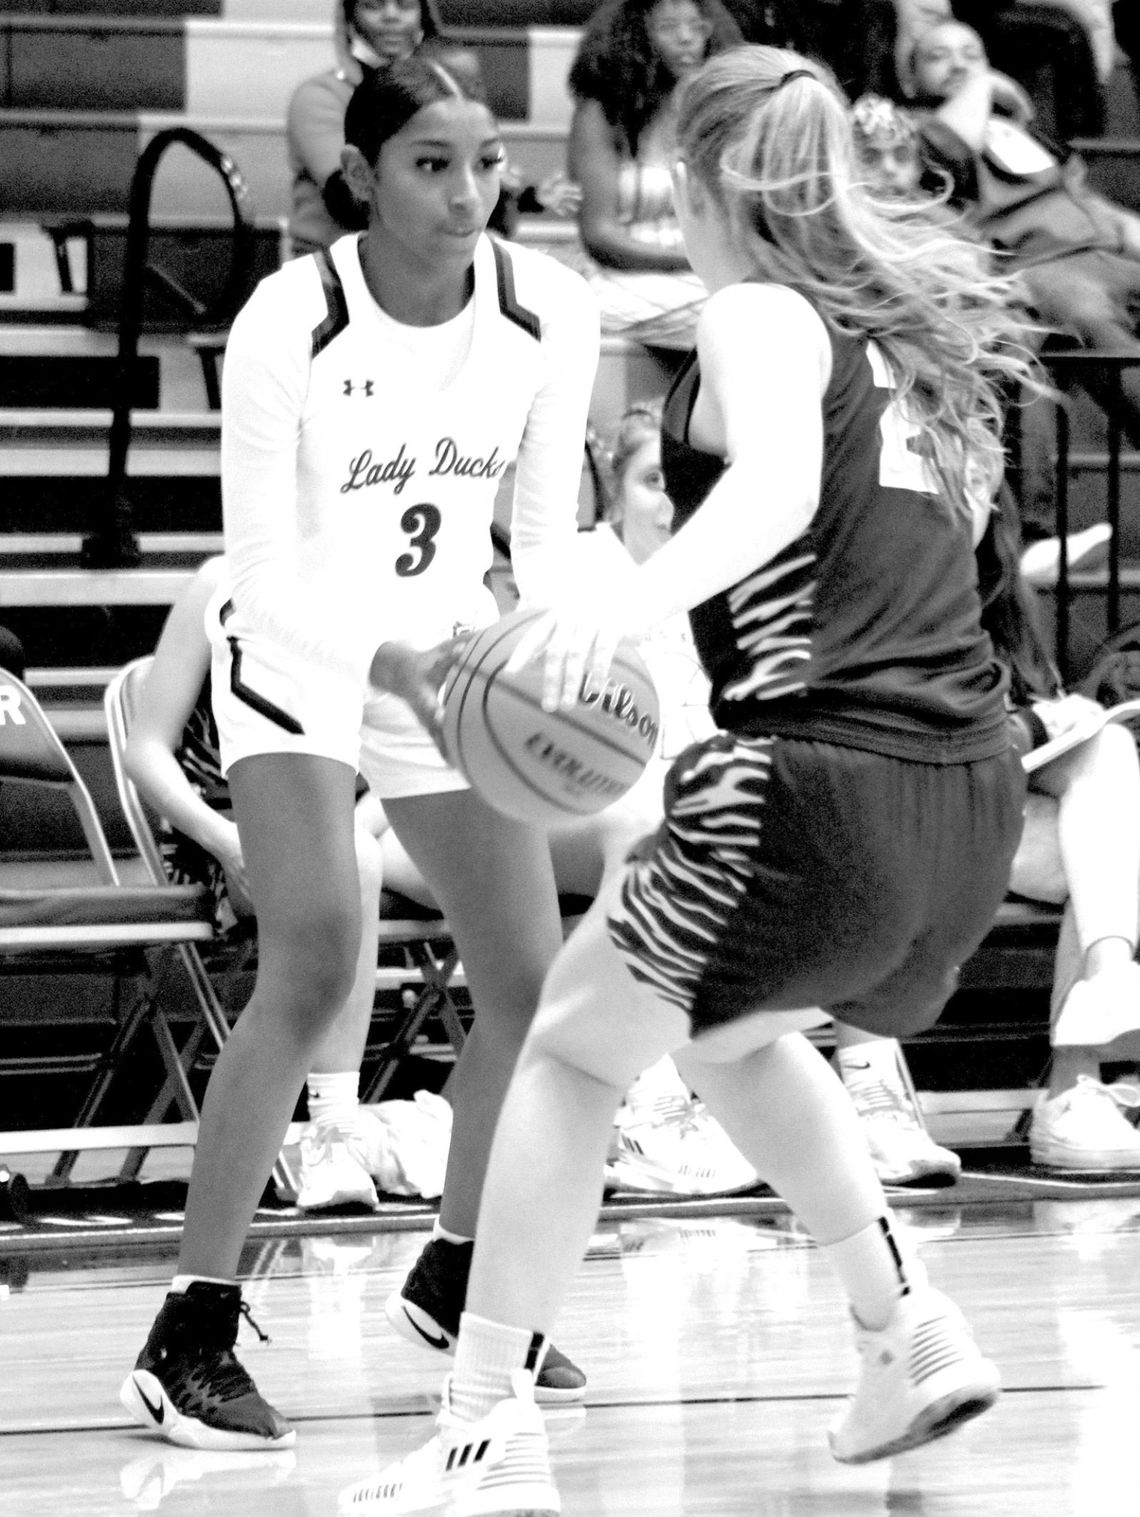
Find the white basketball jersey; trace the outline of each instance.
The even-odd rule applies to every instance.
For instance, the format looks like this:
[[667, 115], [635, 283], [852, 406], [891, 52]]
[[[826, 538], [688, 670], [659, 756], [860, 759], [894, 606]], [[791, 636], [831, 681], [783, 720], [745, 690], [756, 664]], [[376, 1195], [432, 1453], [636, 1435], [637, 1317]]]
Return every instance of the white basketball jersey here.
[[541, 600], [544, 577], [553, 575], [575, 528], [584, 431], [597, 355], [597, 310], [582, 279], [543, 255], [483, 238], [476, 249], [474, 298], [453, 322], [430, 328], [403, 327], [380, 310], [365, 284], [355, 235], [323, 253], [299, 259], [263, 281], [235, 322], [223, 371], [223, 491], [235, 632], [257, 631], [316, 661], [364, 673], [377, 646], [389, 637], [430, 646], [460, 624], [484, 623], [496, 614], [482, 583], [492, 557], [490, 530], [495, 499], [512, 464], [518, 459], [512, 528], [515, 569], [524, 593]]

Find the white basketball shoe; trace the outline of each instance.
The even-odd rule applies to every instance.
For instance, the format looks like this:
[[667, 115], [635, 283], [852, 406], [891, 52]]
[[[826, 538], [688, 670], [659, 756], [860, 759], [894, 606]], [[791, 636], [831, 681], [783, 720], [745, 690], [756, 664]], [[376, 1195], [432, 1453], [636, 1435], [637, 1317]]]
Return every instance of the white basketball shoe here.
[[497, 1403], [486, 1416], [473, 1423], [459, 1421], [450, 1410], [450, 1379], [446, 1382], [435, 1434], [423, 1447], [386, 1468], [379, 1476], [344, 1489], [338, 1499], [338, 1517], [430, 1517], [495, 1517], [525, 1513], [527, 1517], [557, 1517], [562, 1505], [551, 1475], [547, 1435], [542, 1414], [534, 1400], [532, 1375], [521, 1369], [512, 1375], [513, 1396]]
[[843, 1463], [864, 1463], [913, 1449], [947, 1434], [991, 1407], [1001, 1393], [998, 1369], [981, 1354], [959, 1309], [939, 1292], [923, 1286], [900, 1298], [888, 1326], [878, 1332], [857, 1327], [857, 1346], [862, 1365], [856, 1391], [828, 1433], [832, 1455]]

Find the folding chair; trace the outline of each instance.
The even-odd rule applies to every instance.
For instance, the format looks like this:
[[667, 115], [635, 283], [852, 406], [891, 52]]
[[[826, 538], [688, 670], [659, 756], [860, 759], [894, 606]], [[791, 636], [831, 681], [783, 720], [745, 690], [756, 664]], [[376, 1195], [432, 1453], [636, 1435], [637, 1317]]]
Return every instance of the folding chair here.
[[[382, 1044], [361, 1096], [367, 1102], [377, 1102], [387, 1090], [430, 1019], [437, 1018], [456, 1057], [461, 1052], [465, 1038], [463, 1018], [454, 993], [463, 983], [463, 970], [445, 917], [394, 892], [382, 891], [379, 931], [379, 959], [375, 982], [377, 992], [395, 992], [403, 1001], [394, 1029]], [[127, 664], [108, 682], [105, 703], [110, 748], [120, 802], [133, 840], [153, 885], [164, 886], [167, 877], [149, 814], [124, 767], [123, 754], [138, 695], [152, 661], [149, 655]], [[196, 946], [187, 946], [183, 960], [200, 997], [203, 1016], [183, 1049], [182, 1065], [188, 1068], [204, 1039], [209, 1036], [219, 1048], [228, 1032], [227, 1020], [211, 981], [211, 976]], [[296, 1185], [288, 1162], [281, 1158], [273, 1173], [279, 1195], [296, 1195]], [[587, 904], [577, 897], [563, 902], [567, 928]], [[177, 1093], [169, 1079], [152, 1108], [152, 1118]], [[288, 1142], [298, 1135], [291, 1129]]]
[[[385, 1044], [364, 1095], [367, 1100], [380, 1100], [429, 1018], [437, 1015], [456, 1054], [463, 1047], [464, 1029], [450, 986], [459, 966], [447, 925], [438, 912], [428, 911], [394, 893], [383, 892], [380, 946], [382, 957], [399, 961], [377, 965], [376, 989], [401, 993], [407, 1003], [394, 1032]], [[112, 763], [120, 803], [134, 843], [152, 885], [170, 887], [150, 814], [124, 766], [125, 746], [142, 687], [153, 661], [148, 655], [126, 664], [108, 683], [104, 702]], [[182, 1050], [182, 1066], [189, 1069], [206, 1038], [219, 1050], [228, 1034], [228, 1020], [207, 965], [196, 946], [188, 945], [182, 957], [201, 1006], [201, 1017]], [[280, 1195], [295, 1195], [295, 1180], [287, 1160], [280, 1158], [273, 1178]], [[158, 1121], [178, 1092], [169, 1079], [153, 1105], [149, 1120]], [[229, 972], [250, 967], [252, 952], [229, 966]], [[248, 940], [248, 949], [255, 949], [255, 939]]]
[[[144, 1025], [153, 1033], [173, 1098], [185, 1119], [195, 1120], [198, 1114], [178, 1044], [159, 996], [171, 951], [185, 958], [214, 934], [207, 892], [193, 886], [124, 885], [120, 879], [90, 793], [31, 690], [7, 670], [0, 670], [0, 780], [48, 788], [66, 795], [81, 826], [97, 883], [0, 890], [0, 972], [70, 973], [96, 965], [114, 976], [115, 1031], [107, 1049], [95, 1059], [93, 1078], [72, 1124], [41, 1135], [17, 1132], [0, 1133], [0, 1153], [60, 1151], [50, 1181], [67, 1181], [80, 1149], [126, 1146], [93, 1126], [118, 1067]], [[7, 1072], [17, 1072], [26, 1061], [17, 1057], [3, 1062]], [[116, 1138], [145, 1130], [125, 1127], [114, 1130]], [[123, 993], [132, 984], [133, 997]]]
[[[150, 815], [124, 764], [126, 743], [142, 687], [154, 659], [148, 655], [127, 663], [107, 683], [104, 700], [110, 754], [119, 802], [133, 841], [151, 886], [162, 892], [194, 887], [175, 886], [169, 881]], [[178, 1068], [172, 1069], [148, 1112], [147, 1123], [161, 1122], [175, 1103], [183, 1100], [189, 1089], [185, 1081], [206, 1041], [219, 1053], [229, 1034], [229, 1021], [211, 975], [196, 943], [179, 944], [178, 950], [197, 1003], [198, 1017], [180, 1052]], [[278, 1191], [292, 1196], [296, 1190], [292, 1169], [284, 1158], [279, 1158], [272, 1175]], [[121, 1178], [133, 1177], [140, 1166], [146, 1149], [132, 1150], [121, 1172]], [[246, 966], [251, 956], [252, 939], [245, 943], [231, 972]], [[215, 937], [211, 917], [211, 931], [207, 936], [207, 943]]]

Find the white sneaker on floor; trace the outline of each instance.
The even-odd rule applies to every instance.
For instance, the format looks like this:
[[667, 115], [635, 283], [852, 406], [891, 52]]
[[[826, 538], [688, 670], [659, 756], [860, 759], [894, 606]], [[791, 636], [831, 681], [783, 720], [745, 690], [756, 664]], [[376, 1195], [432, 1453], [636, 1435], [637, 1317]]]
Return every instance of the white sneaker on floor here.
[[647, 1071], [631, 1088], [615, 1120], [606, 1168], [606, 1183], [619, 1190], [676, 1195], [713, 1195], [752, 1189], [760, 1182], [758, 1174], [699, 1100], [694, 1099], [669, 1059]]
[[1122, 1036], [1140, 1030], [1140, 964], [1133, 961], [1113, 969], [1102, 971], [1090, 979], [1078, 981], [1067, 997], [1054, 1026], [1051, 1040], [1054, 1046], [1102, 1047]]
[[496, 1514], [524, 1514], [528, 1517], [557, 1517], [562, 1505], [550, 1471], [548, 1440], [543, 1417], [534, 1400], [532, 1376], [521, 1369], [511, 1378], [515, 1395], [496, 1404], [486, 1416], [474, 1423], [458, 1421], [449, 1408], [450, 1381], [446, 1382], [435, 1435], [420, 1449], [391, 1465], [378, 1476], [342, 1490], [338, 1502], [338, 1517], [402, 1517], [406, 1514], [435, 1514], [439, 1517], [492, 1517]]
[[306, 1125], [300, 1139], [300, 1173], [296, 1205], [302, 1210], [314, 1211], [357, 1204], [375, 1212], [380, 1205], [375, 1186], [368, 1168], [366, 1147], [355, 1123], [341, 1123], [324, 1118]]
[[857, 1327], [857, 1345], [862, 1363], [857, 1390], [828, 1434], [832, 1455], [841, 1462], [856, 1464], [883, 1458], [921, 1446], [948, 1433], [989, 1408], [1001, 1394], [998, 1369], [981, 1354], [959, 1309], [939, 1292], [924, 1286], [900, 1298], [888, 1327], [876, 1332]]
[[923, 1181], [945, 1185], [956, 1183], [961, 1174], [961, 1161], [956, 1153], [935, 1143], [926, 1129], [909, 1091], [901, 1079], [886, 1078], [870, 1067], [864, 1076], [848, 1063], [842, 1070], [842, 1079], [859, 1117], [880, 1183], [897, 1185]]
[[1030, 1152], [1034, 1163], [1049, 1167], [1083, 1172], [1140, 1171], [1140, 1135], [1124, 1115], [1125, 1110], [1140, 1107], [1140, 1091], [1128, 1084], [1106, 1085], [1086, 1074], [1080, 1074], [1074, 1087], [1056, 1096], [1044, 1099], [1033, 1111], [1030, 1128]]

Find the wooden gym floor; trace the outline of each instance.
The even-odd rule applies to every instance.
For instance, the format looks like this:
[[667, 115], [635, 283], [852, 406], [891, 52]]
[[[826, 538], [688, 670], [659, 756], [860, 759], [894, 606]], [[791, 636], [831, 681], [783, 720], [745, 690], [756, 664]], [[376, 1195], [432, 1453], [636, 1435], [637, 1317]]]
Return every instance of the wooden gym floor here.
[[[1006, 1393], [993, 1411], [945, 1441], [881, 1464], [849, 1469], [830, 1460], [824, 1432], [853, 1379], [853, 1352], [839, 1292], [819, 1255], [786, 1215], [680, 1217], [641, 1215], [601, 1223], [556, 1337], [590, 1374], [587, 1407], [549, 1415], [565, 1517], [863, 1517], [902, 1513], [934, 1517], [1094, 1517], [1140, 1510], [1136, 1441], [1140, 1418], [1140, 1197], [956, 1205], [951, 1190], [938, 1207], [898, 1208], [919, 1237], [933, 1278], [959, 1302], [1003, 1372]], [[299, 1427], [294, 1452], [221, 1456], [174, 1449], [128, 1424], [116, 1391], [148, 1328], [172, 1270], [169, 1249], [101, 1249], [0, 1256], [0, 1510], [8, 1517], [99, 1517], [158, 1511], [172, 1517], [334, 1517], [338, 1490], [426, 1438], [440, 1363], [392, 1335], [382, 1312], [385, 1297], [402, 1279], [427, 1233], [406, 1229], [265, 1239], [251, 1246], [244, 1262], [248, 1300], [270, 1343], [243, 1327], [240, 1352], [264, 1391]]]

